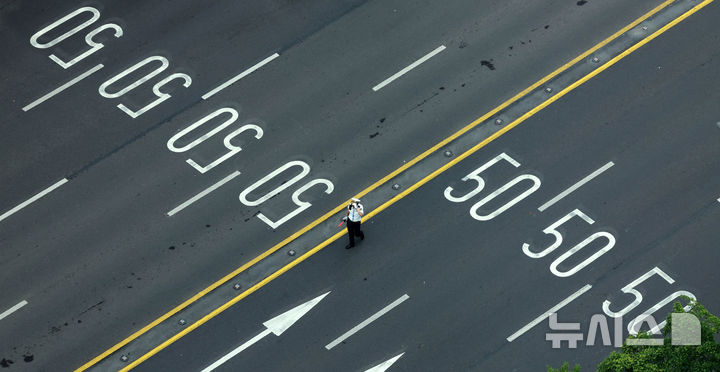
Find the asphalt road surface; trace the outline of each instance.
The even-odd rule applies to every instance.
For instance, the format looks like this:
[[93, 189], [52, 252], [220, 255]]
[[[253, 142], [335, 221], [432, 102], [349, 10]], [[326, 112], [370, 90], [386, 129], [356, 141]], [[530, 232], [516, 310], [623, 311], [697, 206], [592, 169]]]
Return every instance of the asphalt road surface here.
[[[614, 347], [587, 344], [591, 316], [623, 313], [624, 337], [631, 320], [658, 303], [658, 320], [667, 313], [675, 294], [691, 294], [716, 314], [720, 309], [717, 274], [720, 207], [720, 124], [718, 5], [710, 1], [612, 1], [509, 1], [399, 2], [328, 1], [296, 2], [100, 2], [72, 4], [0, 2], [0, 37], [7, 52], [0, 55], [3, 66], [0, 207], [0, 366], [12, 370], [84, 370], [197, 371], [213, 365], [219, 370], [312, 371], [451, 371], [538, 370], [570, 360], [593, 369]], [[348, 198], [360, 195], [368, 212], [363, 227], [367, 238], [349, 251], [339, 223]], [[547, 340], [549, 308], [558, 313], [558, 322], [578, 322], [584, 337], [577, 348], [555, 347]], [[641, 302], [620, 290], [636, 282]], [[300, 316], [291, 325], [284, 316]]]

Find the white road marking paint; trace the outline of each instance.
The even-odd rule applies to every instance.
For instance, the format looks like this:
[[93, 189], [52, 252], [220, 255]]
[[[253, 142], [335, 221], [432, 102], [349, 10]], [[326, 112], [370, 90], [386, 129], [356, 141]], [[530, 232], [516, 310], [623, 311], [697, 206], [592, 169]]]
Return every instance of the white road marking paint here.
[[[540, 179], [536, 176], [529, 174], [523, 174], [513, 179], [473, 205], [470, 209], [469, 214], [475, 219], [479, 221], [487, 221], [492, 219], [499, 215], [514, 205], [518, 203], [539, 189], [541, 185]], [[483, 206], [497, 197], [523, 180], [528, 180], [532, 181], [532, 186], [505, 204], [499, 207], [492, 212], [486, 215], [482, 215], [478, 214], [478, 210]]]
[[244, 343], [232, 351], [201, 371], [202, 372], [209, 372], [223, 364], [233, 357], [268, 335], [272, 333], [279, 337], [282, 334], [331, 292], [328, 292], [283, 313], [263, 323], [266, 329], [248, 341]]
[[115, 32], [113, 34], [116, 39], [123, 35], [123, 31], [121, 27], [115, 24], [103, 24], [87, 34], [85, 37], [86, 44], [91, 47], [84, 52], [67, 62], [64, 61], [52, 53], [49, 58], [65, 69], [70, 67], [103, 48], [105, 44], [96, 42], [92, 38], [104, 30], [111, 29]]
[[[47, 49], [59, 43], [95, 22], [99, 19], [101, 15], [98, 9], [91, 7], [82, 7], [77, 9], [43, 28], [30, 37], [30, 43], [33, 47], [41, 49]], [[50, 31], [78, 15], [85, 12], [91, 13], [91, 17], [87, 20], [70, 30], [50, 41], [46, 43], [42, 43], [38, 42], [38, 39]]]
[[169, 93], [165, 93], [160, 90], [163, 86], [174, 80], [179, 79], [183, 80], [182, 86], [187, 88], [191, 85], [192, 81], [191, 77], [183, 73], [175, 73], [168, 76], [153, 86], [152, 91], [157, 97], [157, 98], [142, 108], [135, 111], [133, 111], [123, 104], [118, 104], [117, 107], [134, 119], [138, 117], [168, 99], [172, 97]]
[[559, 303], [551, 308], [541, 315], [536, 318], [525, 326], [507, 338], [507, 342], [511, 342], [544, 320], [550, 316], [550, 314], [555, 313], [563, 307], [577, 298], [592, 288], [591, 284], [586, 284], [586, 285]]
[[37, 200], [69, 181], [65, 178], [64, 178], [29, 199], [10, 210], [1, 215], [0, 216], [0, 221], [2, 221], [16, 212]]
[[41, 97], [21, 109], [26, 112], [28, 111], [52, 97], [70, 87], [92, 74], [103, 68], [105, 66], [102, 64], [98, 64], [89, 70], [83, 73], [62, 85]]
[[717, 201], [720, 202], [720, 198], [718, 198]]
[[403, 75], [439, 53], [446, 49], [445, 45], [441, 45], [441, 46], [437, 48], [398, 72], [372, 88], [373, 91], [377, 91]]
[[326, 293], [293, 308], [263, 323], [264, 326], [268, 328], [271, 332], [277, 336], [279, 336], [292, 326], [293, 324], [308, 312], [329, 294], [331, 291], [326, 292]]
[[256, 214], [258, 218], [270, 226], [271, 228], [276, 229], [284, 223], [313, 205], [309, 202], [301, 201], [299, 198], [301, 194], [316, 185], [321, 184], [325, 186], [324, 192], [327, 194], [331, 194], [335, 188], [332, 182], [326, 179], [316, 179], [310, 181], [298, 189], [292, 194], [291, 198], [294, 204], [299, 207], [290, 212], [283, 217], [276, 221], [271, 220], [261, 213]]
[[365, 371], [366, 372], [384, 372], [390, 367], [400, 358], [404, 355], [404, 352], [380, 364]]
[[403, 302], [410, 298], [407, 294], [405, 294], [399, 298], [367, 319], [351, 329], [324, 347], [329, 350], [336, 346], [360, 330], [379, 318], [383, 315], [402, 303]]
[[0, 320], [1, 320], [18, 310], [24, 306], [28, 304], [28, 302], [24, 300], [9, 309], [4, 312], [0, 314]]
[[[138, 62], [137, 63], [114, 76], [100, 85], [97, 92], [103, 97], [111, 99], [119, 97], [141, 85], [161, 73], [169, 67], [169, 60], [163, 56], [150, 56]], [[148, 73], [131, 84], [126, 86], [122, 89], [114, 93], [107, 92], [107, 88], [109, 87], [119, 80], [139, 69], [153, 62], [158, 62], [161, 64], [156, 69]]]
[[202, 100], [206, 100], [220, 91], [233, 84], [256, 70], [278, 57], [279, 57], [279, 53], [275, 53], [246, 70], [207, 93], [202, 96]]
[[224, 178], [186, 201], [167, 213], [168, 216], [172, 216], [185, 208], [218, 188], [236, 177], [242, 173], [239, 171], [235, 171]]
[[[268, 200], [290, 187], [309, 174], [311, 169], [309, 165], [306, 162], [298, 160], [294, 160], [283, 165], [248, 187], [239, 194], [239, 199], [245, 206], [257, 206]], [[296, 166], [301, 168], [301, 172], [289, 180], [283, 182], [282, 184], [255, 201], [251, 201], [247, 199], [247, 196], [256, 189], [285, 171]]]
[[232, 358], [236, 355], [243, 351], [247, 348], [260, 340], [271, 333], [273, 331], [266, 329], [251, 339], [229, 353], [220, 359], [204, 369], [200, 372], [208, 372], [212, 371]]
[[613, 162], [609, 162], [603, 166], [576, 183], [547, 202], [537, 209], [541, 212], [545, 210], [574, 191], [582, 186], [608, 169], [615, 165]]

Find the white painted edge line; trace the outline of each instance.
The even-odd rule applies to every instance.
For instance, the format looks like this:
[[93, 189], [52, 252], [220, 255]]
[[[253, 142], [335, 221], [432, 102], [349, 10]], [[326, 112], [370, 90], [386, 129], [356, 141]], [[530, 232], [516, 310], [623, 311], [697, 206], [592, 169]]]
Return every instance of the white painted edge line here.
[[615, 165], [612, 161], [611, 161], [579, 181], [547, 202], [537, 209], [541, 212], [545, 210], [574, 191], [579, 188], [605, 171]]
[[511, 342], [545, 319], [551, 315], [549, 314], [555, 313], [563, 307], [577, 298], [592, 288], [591, 284], [587, 284], [568, 297], [539, 316], [516, 332], [511, 335], [512, 336], [507, 337], [507, 341]]
[[224, 178], [186, 201], [167, 213], [168, 216], [172, 216], [185, 208], [208, 194], [231, 180], [242, 173], [239, 171], [235, 171]]
[[29, 199], [10, 210], [1, 215], [0, 216], [0, 221], [2, 221], [28, 205], [39, 199], [69, 181], [65, 178], [64, 178]]
[[441, 46], [432, 51], [398, 72], [372, 88], [373, 91], [377, 91], [403, 75], [414, 68], [426, 61], [432, 57], [446, 49], [445, 45], [441, 45]]
[[360, 330], [379, 318], [383, 315], [402, 303], [403, 302], [410, 298], [407, 294], [405, 294], [399, 298], [367, 319], [351, 329], [324, 347], [328, 350], [331, 349]]
[[24, 300], [19, 303], [15, 305], [1, 314], [0, 315], [0, 320], [1, 320], [10, 315], [24, 306], [28, 304], [28, 302]]
[[202, 100], [206, 100], [220, 91], [231, 85], [241, 79], [278, 57], [279, 57], [279, 53], [275, 53], [268, 57], [251, 67], [227, 81], [202, 96]]
[[105, 66], [102, 64], [98, 64], [89, 70], [83, 73], [62, 85], [41, 97], [21, 109], [26, 112], [47, 100], [57, 94], [61, 92], [87, 77], [92, 74], [103, 68]]

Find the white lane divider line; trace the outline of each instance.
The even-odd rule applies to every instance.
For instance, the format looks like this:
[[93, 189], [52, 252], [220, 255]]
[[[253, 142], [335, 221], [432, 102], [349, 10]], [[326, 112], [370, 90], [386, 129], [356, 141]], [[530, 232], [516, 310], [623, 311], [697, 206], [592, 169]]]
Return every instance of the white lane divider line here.
[[69, 181], [65, 178], [64, 178], [29, 199], [10, 210], [1, 215], [0, 216], [0, 221], [2, 221], [28, 205], [39, 199]]
[[511, 342], [550, 316], [550, 314], [555, 313], [562, 308], [586, 292], [592, 288], [591, 284], [586, 284], [586, 285], [559, 303], [546, 311], [546, 312], [539, 316], [516, 332], [511, 335], [512, 336], [507, 337], [507, 341]]
[[220, 91], [224, 89], [250, 74], [276, 58], [279, 57], [279, 53], [275, 53], [268, 57], [234, 77], [210, 91], [202, 96], [202, 100], [206, 100], [214, 95]]
[[70, 87], [89, 76], [96, 72], [105, 66], [102, 64], [98, 64], [89, 70], [83, 73], [62, 85], [41, 97], [21, 109], [26, 112]]
[[579, 181], [547, 202], [537, 209], [541, 212], [545, 210], [577, 189], [581, 187], [586, 183], [593, 179], [604, 172], [608, 169], [615, 165], [612, 161], [611, 161]]
[[28, 304], [28, 302], [24, 300], [23, 300], [9, 309], [4, 312], [0, 314], [0, 320], [1, 320], [10, 315], [21, 308]]
[[380, 364], [365, 371], [366, 372], [384, 372], [388, 369], [399, 359], [404, 355], [404, 352]]
[[168, 216], [172, 216], [185, 208], [208, 194], [236, 177], [242, 173], [239, 171], [235, 171], [219, 181], [191, 198], [178, 206], [167, 213]]
[[405, 294], [399, 298], [367, 319], [351, 329], [324, 347], [329, 350], [336, 346], [374, 321], [400, 304], [410, 298], [407, 294]]
[[398, 72], [372, 88], [373, 91], [377, 91], [403, 75], [424, 62], [446, 49], [445, 45], [441, 45], [441, 46], [432, 51]]

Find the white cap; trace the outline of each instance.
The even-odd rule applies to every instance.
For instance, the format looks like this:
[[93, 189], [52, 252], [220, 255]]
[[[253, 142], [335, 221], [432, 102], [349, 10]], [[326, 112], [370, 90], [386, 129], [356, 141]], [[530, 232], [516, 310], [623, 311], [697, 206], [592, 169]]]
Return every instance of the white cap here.
[[356, 198], [352, 198], [351, 200], [355, 202], [360, 202], [360, 199]]

